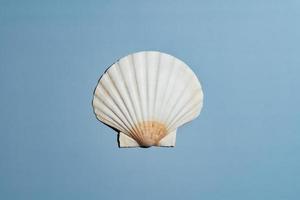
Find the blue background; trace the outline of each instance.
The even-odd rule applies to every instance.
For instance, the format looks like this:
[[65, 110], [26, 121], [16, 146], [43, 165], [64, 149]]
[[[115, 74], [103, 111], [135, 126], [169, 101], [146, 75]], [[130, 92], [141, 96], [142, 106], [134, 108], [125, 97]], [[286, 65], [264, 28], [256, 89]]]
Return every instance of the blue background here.
[[[6, 200], [25, 199], [55, 200], [60, 199], [132, 199], [167, 199], [244, 200], [288, 200], [300, 198], [300, 98], [299, 90], [300, 58], [300, 1], [158, 1], [28, 1], [0, 0], [0, 88], [1, 92], [0, 107], [0, 199]], [[205, 95], [204, 108], [199, 118], [179, 129], [176, 148], [122, 149], [117, 148], [115, 132], [95, 119], [91, 104], [94, 87], [103, 71], [118, 58], [142, 50], [157, 50], [171, 54], [185, 61], [195, 72], [201, 80]]]

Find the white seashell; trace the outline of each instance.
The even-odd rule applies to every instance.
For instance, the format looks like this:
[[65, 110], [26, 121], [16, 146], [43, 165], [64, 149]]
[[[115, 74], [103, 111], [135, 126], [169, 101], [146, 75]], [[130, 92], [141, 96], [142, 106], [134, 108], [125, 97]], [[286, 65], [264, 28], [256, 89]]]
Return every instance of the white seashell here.
[[119, 147], [130, 147], [171, 146], [175, 146], [176, 136], [176, 131], [178, 127], [192, 120], [198, 116], [201, 110], [203, 102], [203, 95], [200, 83], [193, 71], [184, 63], [180, 60], [168, 54], [152, 51], [145, 51], [132, 54], [122, 58], [107, 69], [100, 79], [94, 93], [93, 104], [94, 111], [98, 119], [106, 124], [119, 131]]

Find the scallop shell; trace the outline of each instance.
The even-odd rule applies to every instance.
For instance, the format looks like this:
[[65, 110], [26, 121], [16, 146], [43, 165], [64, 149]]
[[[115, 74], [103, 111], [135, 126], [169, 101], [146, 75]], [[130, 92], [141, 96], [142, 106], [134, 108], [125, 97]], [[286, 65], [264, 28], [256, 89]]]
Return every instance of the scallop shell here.
[[126, 56], [121, 59], [109, 67], [100, 79], [94, 93], [93, 106], [96, 117], [102, 122], [119, 131], [119, 147], [136, 147], [165, 146], [175, 146], [177, 128], [186, 123], [196, 118], [200, 113], [203, 103], [203, 94], [200, 83], [193, 71], [182, 61], [170, 55], [164, 53], [153, 51], [143, 51]]

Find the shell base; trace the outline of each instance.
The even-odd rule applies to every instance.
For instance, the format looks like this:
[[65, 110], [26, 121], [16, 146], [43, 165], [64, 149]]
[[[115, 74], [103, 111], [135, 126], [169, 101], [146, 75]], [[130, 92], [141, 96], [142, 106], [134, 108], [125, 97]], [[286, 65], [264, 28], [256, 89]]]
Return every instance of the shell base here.
[[[118, 135], [118, 143], [120, 148], [140, 147], [144, 147], [146, 146], [141, 146], [140, 144], [130, 137], [125, 134], [121, 132]], [[177, 130], [174, 131], [168, 134], [163, 138], [161, 139], [157, 145], [153, 145], [155, 146], [162, 147], [174, 147], [176, 142], [176, 132]]]

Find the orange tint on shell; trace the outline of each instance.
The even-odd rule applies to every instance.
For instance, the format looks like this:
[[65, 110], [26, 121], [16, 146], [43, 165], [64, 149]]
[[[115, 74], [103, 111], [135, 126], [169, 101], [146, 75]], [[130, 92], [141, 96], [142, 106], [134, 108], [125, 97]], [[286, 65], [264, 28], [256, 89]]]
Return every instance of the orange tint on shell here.
[[165, 125], [162, 123], [155, 121], [143, 121], [145, 122], [141, 122], [135, 125], [133, 131], [132, 129], [130, 138], [131, 137], [140, 145], [145, 147], [156, 146], [157, 146], [160, 140], [167, 135], [168, 132]]

